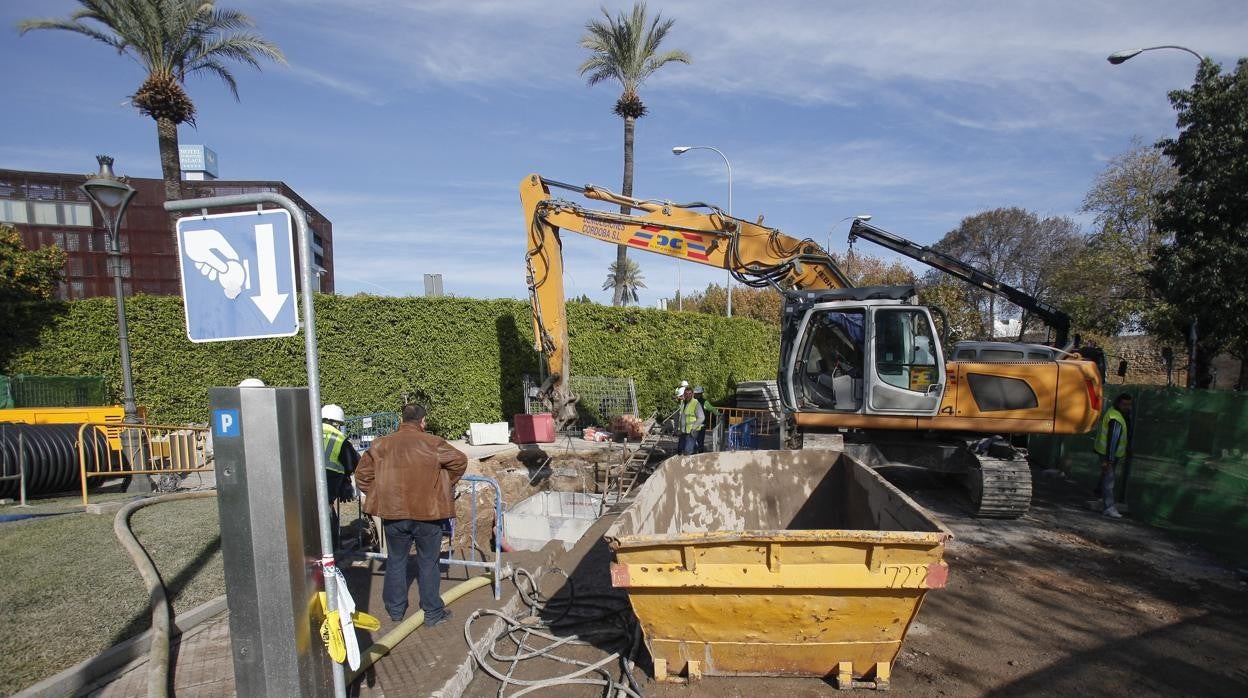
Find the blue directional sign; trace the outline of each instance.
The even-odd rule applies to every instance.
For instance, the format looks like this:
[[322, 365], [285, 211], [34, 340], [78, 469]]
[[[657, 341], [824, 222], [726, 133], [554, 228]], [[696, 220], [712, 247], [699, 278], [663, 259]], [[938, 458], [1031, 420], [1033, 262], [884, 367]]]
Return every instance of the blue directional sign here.
[[283, 209], [180, 218], [177, 223], [177, 236], [188, 337], [192, 343], [288, 336], [298, 333], [292, 228], [290, 214]]

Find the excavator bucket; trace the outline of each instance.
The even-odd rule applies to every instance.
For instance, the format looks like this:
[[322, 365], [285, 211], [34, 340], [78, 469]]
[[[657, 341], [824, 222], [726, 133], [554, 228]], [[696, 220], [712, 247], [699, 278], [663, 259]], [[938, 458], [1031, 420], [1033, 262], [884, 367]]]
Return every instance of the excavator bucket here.
[[788, 675], [836, 678], [841, 687], [888, 688], [892, 663], [928, 589], [943, 588], [949, 571], [942, 554], [951, 534], [937, 519], [851, 455], [837, 449], [706, 454], [668, 460], [639, 490], [636, 499], [605, 535], [615, 554], [612, 583], [627, 590], [661, 681], [678, 675]]

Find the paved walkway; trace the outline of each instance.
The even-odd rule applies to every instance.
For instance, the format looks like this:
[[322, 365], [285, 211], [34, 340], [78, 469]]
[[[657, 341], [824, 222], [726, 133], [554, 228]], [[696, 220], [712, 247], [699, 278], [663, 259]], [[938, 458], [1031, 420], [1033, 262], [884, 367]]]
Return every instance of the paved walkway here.
[[[223, 612], [187, 632], [175, 646], [176, 662], [173, 674], [174, 693], [181, 698], [212, 698], [233, 696], [235, 692], [227, 613]], [[147, 695], [147, 662], [141, 661], [130, 665], [103, 687], [88, 694], [92, 698], [119, 698]]]
[[[463, 635], [463, 622], [473, 610], [480, 608], [504, 609], [510, 605], [509, 613], [518, 608], [518, 599], [511, 581], [504, 580], [502, 599], [494, 600], [491, 586], [477, 589], [453, 604], [454, 620], [434, 628], [421, 626], [375, 664], [349, 692], [353, 696], [393, 698], [435, 696], [459, 696], [472, 678], [469, 653]], [[174, 690], [179, 697], [206, 698], [235, 695], [231, 645], [227, 612], [223, 612], [186, 633], [175, 645]], [[358, 608], [379, 617], [383, 626], [377, 633], [358, 633], [361, 651], [398, 625], [385, 614], [381, 599], [383, 573], [379, 564], [369, 567], [356, 567], [344, 569]], [[147, 696], [147, 667], [145, 659], [135, 662], [103, 680], [88, 695], [92, 698], [125, 698]], [[557, 548], [548, 547], [543, 553], [506, 553], [504, 559], [510, 564], [532, 570], [553, 562]], [[442, 587], [444, 592], [480, 572], [465, 573], [465, 568], [452, 566], [444, 576]], [[414, 581], [411, 588], [412, 610], [418, 608]]]

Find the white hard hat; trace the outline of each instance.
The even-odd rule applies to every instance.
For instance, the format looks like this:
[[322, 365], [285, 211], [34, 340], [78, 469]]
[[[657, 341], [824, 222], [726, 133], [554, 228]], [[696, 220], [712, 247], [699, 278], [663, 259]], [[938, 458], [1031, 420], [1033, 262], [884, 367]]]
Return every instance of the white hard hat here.
[[321, 411], [322, 419], [334, 421], [342, 423], [346, 421], [345, 413], [342, 407], [335, 404], [328, 404], [323, 407]]
[[256, 387], [265, 387], [265, 383], [261, 380], [257, 378], [247, 378], [239, 383], [237, 387], [243, 387], [247, 388]]

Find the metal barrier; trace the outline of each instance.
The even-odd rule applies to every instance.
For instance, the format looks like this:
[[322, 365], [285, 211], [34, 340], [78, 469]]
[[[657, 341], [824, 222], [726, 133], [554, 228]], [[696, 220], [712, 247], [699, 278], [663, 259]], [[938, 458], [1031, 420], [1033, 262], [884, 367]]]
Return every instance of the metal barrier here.
[[[624, 415], [638, 416], [638, 412], [635, 382], [630, 378], [573, 375], [570, 380], [570, 388], [579, 398], [578, 407], [581, 413], [581, 421], [589, 420], [579, 426], [608, 425], [613, 417]], [[534, 414], [546, 411], [546, 407], [536, 398], [539, 385], [531, 376], [525, 375], [522, 379], [524, 391], [524, 406], [526, 414]]]
[[[26, 481], [27, 465], [25, 458], [26, 449], [20, 432], [17, 437], [16, 449], [12, 449], [7, 446], [9, 424], [0, 423], [0, 443], [0, 460], [0, 491], [7, 495], [12, 488], [5, 483], [13, 482], [17, 483], [18, 498], [20, 507], [27, 507], [27, 490]], [[8, 379], [0, 375], [0, 382]]]
[[381, 412], [367, 415], [347, 417], [342, 430], [348, 439], [358, 452], [362, 453], [368, 449], [372, 441], [379, 437], [392, 433], [397, 430], [400, 420], [399, 414], [395, 412]]
[[[88, 505], [88, 478], [109, 478], [139, 475], [155, 476], [211, 472], [213, 468], [208, 427], [136, 424], [132, 425], [98, 422], [81, 424], [78, 431], [79, 470], [83, 506]], [[96, 433], [104, 433], [108, 438], [108, 447], [104, 448]], [[88, 462], [93, 462], [95, 468], [89, 469]]]
[[[454, 558], [449, 550], [447, 556], [439, 559], [439, 564], [464, 566], [488, 569], [492, 571], [492, 583], [495, 600], [501, 599], [501, 581], [503, 576], [502, 551], [501, 547], [503, 514], [501, 491], [498, 481], [488, 477], [472, 475], [464, 475], [459, 482], [471, 483], [469, 494], [471, 501], [470, 534], [472, 559], [467, 560]], [[478, 557], [475, 543], [477, 530], [477, 483], [489, 484], [493, 489], [495, 521], [493, 532], [493, 561], [484, 560], [484, 556]], [[364, 558], [386, 560], [387, 552], [364, 551]], [[444, 529], [444, 533], [453, 537], [455, 524], [452, 518], [450, 526]], [[384, 541], [384, 531], [377, 531], [378, 542]], [[361, 511], [361, 520], [368, 516]]]
[[758, 449], [766, 441], [778, 434], [779, 423], [774, 414], [767, 410], [726, 407], [718, 407], [719, 416], [708, 429], [714, 430], [718, 440], [717, 448], [712, 450], [730, 451]]
[[[494, 599], [498, 601], [501, 597], [502, 561], [501, 555], [502, 529], [503, 516], [501, 490], [497, 481], [490, 477], [466, 475], [461, 478], [461, 482], [470, 482], [471, 514], [470, 540], [474, 543], [469, 547], [473, 560], [461, 560], [451, 557], [451, 551], [445, 561], [447, 563], [488, 569], [492, 570]], [[493, 534], [494, 550], [494, 558], [492, 562], [477, 559], [476, 537], [477, 525], [477, 505], [476, 490], [478, 482], [490, 485], [494, 489], [495, 513]]]
[[104, 405], [110, 401], [105, 378], [101, 376], [40, 376], [19, 374], [7, 377], [9, 395], [14, 407], [20, 408], [31, 407], [74, 407]]

